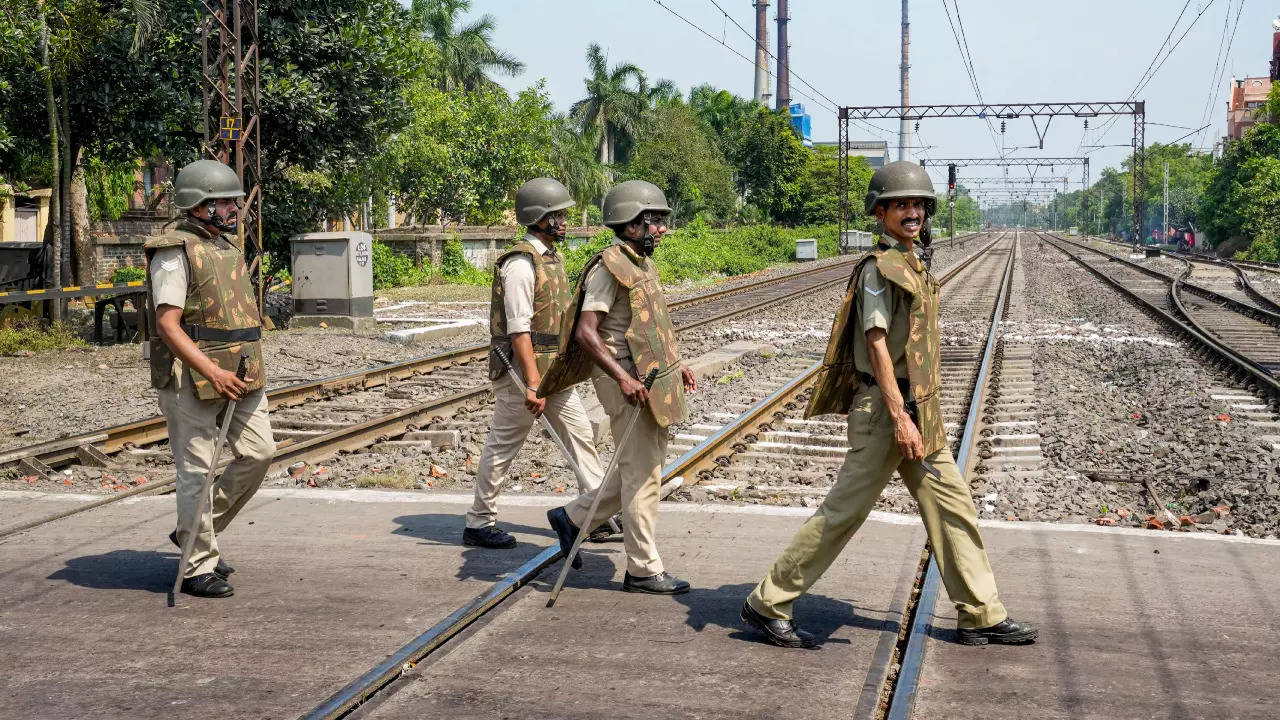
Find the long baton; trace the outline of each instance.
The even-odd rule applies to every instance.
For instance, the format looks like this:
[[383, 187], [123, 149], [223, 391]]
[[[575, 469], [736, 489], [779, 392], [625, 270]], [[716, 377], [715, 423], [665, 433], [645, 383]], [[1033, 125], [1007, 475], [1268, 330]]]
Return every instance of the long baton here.
[[[641, 413], [646, 411], [646, 407], [642, 405], [634, 408], [621, 438], [616, 438], [615, 451], [605, 472], [600, 485], [597, 489], [585, 522], [580, 529], [570, 551], [564, 559], [563, 566], [545, 607], [553, 607], [563, 586], [572, 565], [572, 560], [576, 555], [588, 534], [591, 522], [594, 518], [605, 490], [605, 485], [611, 480], [622, 449]], [[648, 374], [643, 383], [646, 390], [650, 390], [659, 372], [655, 368]]]
[[[172, 591], [175, 603], [194, 544], [194, 540], [200, 526], [205, 509], [211, 505], [212, 501], [211, 497], [212, 483], [238, 400], [230, 400], [224, 411], [224, 416], [215, 443], [208, 470], [202, 484], [196, 513], [182, 544], [182, 552]], [[247, 374], [247, 354], [241, 354], [235, 376], [242, 382]]]
[[[593, 484], [590, 479], [581, 468], [572, 455], [563, 441], [555, 431], [549, 420], [545, 417], [545, 413], [541, 413], [536, 418], [560, 449], [568, 465], [574, 472], [579, 481], [581, 487], [589, 487]], [[500, 348], [494, 349], [506, 367], [510, 377], [522, 395], [527, 394], [527, 388], [517, 373], [505, 352]]]

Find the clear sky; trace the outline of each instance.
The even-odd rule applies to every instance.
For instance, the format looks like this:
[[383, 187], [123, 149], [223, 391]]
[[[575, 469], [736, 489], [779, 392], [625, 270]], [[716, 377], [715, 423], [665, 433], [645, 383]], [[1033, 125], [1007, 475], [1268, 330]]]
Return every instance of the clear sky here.
[[[1168, 44], [1184, 39], [1137, 98], [1147, 102], [1147, 142], [1176, 140], [1189, 130], [1154, 125], [1160, 123], [1195, 129], [1211, 121], [1211, 128], [1186, 140], [1208, 149], [1225, 131], [1226, 88], [1232, 76], [1267, 75], [1271, 51], [1272, 21], [1280, 12], [1280, 3], [1257, 0], [1072, 0], [1068, 1], [956, 0], [979, 86], [987, 103], [1126, 100], [1186, 6]], [[750, 32], [754, 27], [752, 0], [644, 0], [474, 0], [471, 16], [489, 12], [496, 20], [495, 42], [528, 65], [523, 75], [499, 80], [513, 91], [543, 79], [557, 108], [564, 111], [583, 94], [586, 46], [599, 42], [613, 62], [628, 61], [639, 65], [651, 79], [670, 78], [684, 90], [705, 81], [749, 98], [753, 92], [754, 66], [716, 42], [721, 39], [747, 57], [753, 57], [753, 40], [727, 20], [716, 4]], [[814, 140], [835, 140], [837, 119], [827, 100], [804, 84], [805, 80], [834, 102], [845, 105], [897, 105], [901, 4], [892, 1], [790, 0], [790, 33], [793, 99], [804, 102], [812, 116]], [[977, 102], [941, 0], [911, 0], [911, 99], [913, 104]], [[1088, 151], [1095, 181], [1103, 166], [1114, 166], [1129, 153], [1132, 119], [1123, 116], [1101, 137], [1107, 118], [1092, 118], [1087, 135], [1079, 118], [1054, 119], [1041, 151], [1028, 118], [1009, 120], [1004, 145], [1020, 156], [1074, 157]], [[997, 154], [998, 143], [983, 121], [975, 119], [921, 120], [918, 141], [930, 157], [988, 157]], [[882, 138], [896, 146], [897, 121], [882, 120], [880, 133], [853, 125], [850, 138]], [[1243, 9], [1220, 82], [1212, 83], [1220, 46], [1230, 35], [1242, 1]], [[777, 0], [770, 0], [770, 51], [775, 52]], [[714, 40], [683, 23], [666, 8], [676, 11], [712, 35]], [[968, 176], [999, 174], [991, 169], [973, 169]], [[1125, 147], [1092, 149], [1081, 146], [1119, 144]]]

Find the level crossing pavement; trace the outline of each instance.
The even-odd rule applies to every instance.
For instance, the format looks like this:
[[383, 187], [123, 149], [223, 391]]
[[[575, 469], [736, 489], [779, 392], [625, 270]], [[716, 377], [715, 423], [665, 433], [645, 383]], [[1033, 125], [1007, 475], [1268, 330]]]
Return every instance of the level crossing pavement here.
[[[264, 488], [219, 543], [235, 568], [236, 596], [222, 601], [178, 596], [176, 608], [165, 607], [177, 552], [165, 537], [175, 522], [172, 498], [142, 496], [0, 539], [0, 703], [15, 717], [300, 716], [554, 542], [543, 513], [564, 496], [503, 497], [503, 523], [520, 541], [513, 551], [461, 547], [462, 516], [471, 495]], [[619, 592], [625, 562], [620, 542], [586, 546], [584, 570], [573, 573], [556, 607], [544, 607], [554, 571], [538, 577], [354, 713], [356, 717], [682, 718], [872, 717], [896, 642], [925, 536], [915, 517], [875, 513], [826, 576], [796, 606], [798, 620], [824, 641], [816, 650], [785, 650], [766, 645], [737, 619], [742, 600], [811, 509], [663, 503], [658, 542], [667, 568], [694, 583], [687, 596], [657, 597]], [[919, 718], [1273, 717], [1280, 700], [1280, 625], [1275, 622], [1280, 582], [1280, 542], [1034, 523], [983, 523], [984, 536], [1006, 605], [1042, 630], [1035, 646], [965, 648], [954, 643], [954, 614], [943, 592], [934, 613], [913, 715]], [[6, 492], [0, 495], [0, 526], [65, 508], [75, 498]]]

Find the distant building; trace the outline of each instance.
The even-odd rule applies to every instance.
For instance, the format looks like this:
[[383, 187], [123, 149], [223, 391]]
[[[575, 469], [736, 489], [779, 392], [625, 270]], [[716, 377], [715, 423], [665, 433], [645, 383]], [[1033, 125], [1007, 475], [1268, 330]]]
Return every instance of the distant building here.
[[1265, 103], [1272, 86], [1271, 77], [1247, 77], [1242, 79], [1233, 78], [1229, 92], [1227, 126], [1227, 141], [1237, 140], [1243, 137], [1244, 133], [1259, 121], [1255, 118], [1256, 110]]
[[789, 104], [789, 115], [791, 123], [796, 132], [800, 137], [803, 145], [807, 147], [812, 147], [813, 143], [811, 137], [811, 116], [806, 112], [803, 104], [798, 102]]
[[[882, 167], [889, 162], [888, 142], [883, 140], [850, 140], [847, 146], [847, 155], [852, 156], [860, 156], [865, 158], [868, 164], [873, 170]], [[836, 146], [838, 142], [830, 141], [814, 142], [814, 146]]]

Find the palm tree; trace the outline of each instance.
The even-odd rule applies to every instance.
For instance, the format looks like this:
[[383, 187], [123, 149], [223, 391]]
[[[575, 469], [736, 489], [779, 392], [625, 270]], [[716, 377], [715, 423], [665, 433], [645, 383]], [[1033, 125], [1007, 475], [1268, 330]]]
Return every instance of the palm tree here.
[[439, 57], [440, 75], [437, 81], [439, 89], [446, 92], [458, 89], [473, 91], [496, 84], [488, 75], [492, 72], [514, 77], [524, 71], [525, 65], [512, 55], [494, 46], [492, 40], [495, 21], [492, 15], [486, 14], [466, 25], [457, 26], [458, 15], [470, 9], [471, 0], [413, 0], [409, 12], [413, 26], [436, 47]]
[[668, 79], [661, 79], [652, 86], [643, 85], [641, 90], [650, 108], [656, 108], [670, 104], [683, 102], [683, 97], [681, 92], [674, 82]]
[[550, 151], [550, 160], [557, 176], [565, 185], [581, 210], [582, 224], [586, 225], [587, 208], [590, 203], [598, 201], [608, 189], [608, 179], [603, 166], [595, 156], [596, 142], [590, 135], [579, 132], [576, 121], [567, 115], [557, 114], [552, 116], [552, 141]]
[[599, 143], [599, 162], [604, 165], [613, 164], [615, 147], [620, 137], [633, 137], [649, 102], [645, 92], [646, 84], [644, 74], [638, 67], [630, 63], [622, 63], [608, 69], [607, 58], [598, 43], [591, 43], [587, 52], [589, 77], [584, 79], [587, 96], [570, 107], [570, 114], [580, 125], [584, 134], [595, 134]]
[[753, 113], [756, 105], [753, 101], [737, 96], [725, 90], [719, 90], [707, 83], [692, 89], [690, 93], [690, 104], [699, 115], [722, 139], [731, 136], [745, 119], [749, 118]]

